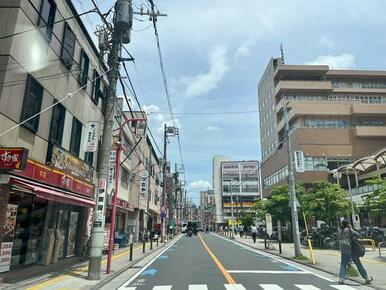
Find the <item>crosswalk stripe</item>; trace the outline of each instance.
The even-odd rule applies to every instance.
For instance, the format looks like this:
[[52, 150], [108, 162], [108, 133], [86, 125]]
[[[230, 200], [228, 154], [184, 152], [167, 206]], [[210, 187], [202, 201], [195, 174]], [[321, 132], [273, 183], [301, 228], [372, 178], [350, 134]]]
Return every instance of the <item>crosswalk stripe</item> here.
[[332, 287], [336, 289], [343, 290], [354, 290], [357, 289], [346, 285], [329, 285]]
[[164, 286], [157, 286], [153, 287], [153, 290], [170, 290], [172, 289], [172, 285], [166, 285]]
[[266, 290], [285, 290], [279, 286], [275, 284], [260, 284], [260, 288], [261, 287]]
[[207, 285], [203, 284], [197, 284], [195, 285], [189, 285], [189, 290], [208, 290], [208, 289]]
[[246, 290], [246, 289], [243, 285], [239, 284], [224, 284], [225, 288], [228, 290]]
[[314, 287], [316, 286], [308, 285], [299, 285], [295, 284], [295, 288], [296, 287], [303, 290], [320, 290], [320, 288]]

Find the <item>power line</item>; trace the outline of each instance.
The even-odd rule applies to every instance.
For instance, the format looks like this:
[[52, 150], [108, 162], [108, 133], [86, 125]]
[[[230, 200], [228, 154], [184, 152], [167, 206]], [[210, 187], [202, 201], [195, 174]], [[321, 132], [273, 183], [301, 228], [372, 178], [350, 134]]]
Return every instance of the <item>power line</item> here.
[[[39, 112], [28, 118], [19, 123], [12, 127], [1, 133], [0, 132], [0, 137], [10, 132], [27, 122], [31, 120], [45, 112], [59, 104], [63, 102], [67, 99], [72, 97], [73, 95], [87, 86], [87, 84], [83, 86], [72, 92], [67, 94], [66, 97], [64, 97], [53, 104], [47, 107]], [[92, 80], [92, 83], [103, 76], [104, 75], [108, 73], [111, 69], [110, 69], [99, 76]]]
[[[256, 110], [252, 111], [229, 111], [209, 112], [176, 112], [173, 114], [178, 115], [226, 115], [245, 114], [254, 114], [266, 111], [269, 111], [267, 110]], [[149, 111], [146, 113], [151, 114], [165, 114], [169, 112], [159, 111]]]
[[[20, 35], [26, 33], [31, 32], [45, 27], [48, 25], [41, 25], [36, 27], [22, 31], [7, 35], [0, 37], [0, 40]], [[82, 16], [96, 11], [95, 9], [91, 9], [82, 13], [66, 18], [56, 21], [52, 23], [53, 25], [59, 23], [76, 18], [80, 17]], [[29, 1], [34, 10], [38, 13], [40, 13], [39, 12], [30, 0]]]
[[[176, 124], [172, 107], [171, 99], [170, 96], [167, 81], [166, 74], [163, 61], [162, 53], [160, 45], [159, 36], [156, 23], [157, 19], [158, 18], [154, 17], [151, 19], [153, 20], [153, 24], [156, 40], [158, 54], [161, 71], [165, 93], [166, 94], [169, 111], [172, 121], [174, 127], [177, 127]], [[154, 12], [154, 4], [153, 0], [148, 0], [150, 3], [152, 11]]]

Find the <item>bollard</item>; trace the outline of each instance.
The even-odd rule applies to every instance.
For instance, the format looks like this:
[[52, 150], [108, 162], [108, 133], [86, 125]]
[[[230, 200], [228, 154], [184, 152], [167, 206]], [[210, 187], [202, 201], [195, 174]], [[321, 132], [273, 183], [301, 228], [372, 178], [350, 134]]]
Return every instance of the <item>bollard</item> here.
[[150, 250], [153, 250], [153, 237], [151, 237], [150, 242]]
[[264, 237], [264, 241], [265, 249], [267, 249], [267, 241], [266, 237]]
[[157, 238], [156, 243], [157, 241], [156, 245], [158, 248], [159, 240], [158, 235]]
[[130, 251], [129, 260], [132, 261], [133, 259], [133, 243], [130, 243]]
[[280, 238], [279, 243], [279, 254], [282, 254], [282, 243]]
[[145, 246], [146, 241], [144, 238], [143, 243], [143, 253], [145, 253], [145, 248], [146, 244]]

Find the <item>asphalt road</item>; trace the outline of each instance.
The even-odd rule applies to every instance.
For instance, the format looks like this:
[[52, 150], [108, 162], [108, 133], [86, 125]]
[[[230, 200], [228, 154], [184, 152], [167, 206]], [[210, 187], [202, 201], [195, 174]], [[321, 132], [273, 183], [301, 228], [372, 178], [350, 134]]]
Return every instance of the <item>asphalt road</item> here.
[[331, 275], [325, 274], [316, 270], [279, 258], [212, 234], [201, 234], [197, 236], [189, 237], [183, 236], [172, 244], [121, 285], [118, 289], [135, 290], [171, 290], [198, 290], [203, 289], [216, 290], [233, 289], [238, 290], [253, 289], [276, 290], [288, 289], [305, 290], [334, 290], [371, 289], [368, 287], [356, 284], [348, 285], [338, 285]]

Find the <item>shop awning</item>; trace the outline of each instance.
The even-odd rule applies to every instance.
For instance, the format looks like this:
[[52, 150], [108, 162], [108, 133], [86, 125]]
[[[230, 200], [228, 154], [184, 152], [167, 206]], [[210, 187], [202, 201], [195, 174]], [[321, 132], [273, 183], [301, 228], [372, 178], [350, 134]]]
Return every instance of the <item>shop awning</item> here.
[[25, 188], [33, 191], [36, 195], [38, 197], [49, 200], [64, 203], [80, 206], [93, 208], [96, 203], [92, 200], [88, 199], [85, 197], [77, 196], [69, 192], [64, 191], [54, 188], [44, 187], [32, 182], [25, 180], [21, 180], [12, 178], [13, 182], [12, 183]]

